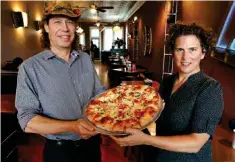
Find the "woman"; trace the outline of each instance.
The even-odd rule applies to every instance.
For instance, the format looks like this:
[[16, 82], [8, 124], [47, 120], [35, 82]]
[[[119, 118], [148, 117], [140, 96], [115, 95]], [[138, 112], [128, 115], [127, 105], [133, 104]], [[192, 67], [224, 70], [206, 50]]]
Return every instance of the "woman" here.
[[173, 24], [170, 30], [170, 37], [168, 43], [170, 48], [173, 53], [175, 66], [177, 67], [178, 73], [165, 78], [161, 84], [159, 92], [161, 96], [165, 101], [165, 107], [161, 115], [157, 121], [157, 136], [150, 136], [137, 129], [127, 129], [126, 132], [132, 134], [127, 137], [121, 138], [112, 137], [116, 142], [122, 146], [149, 145], [154, 147], [153, 153], [154, 161], [166, 162], [185, 161], [203, 161], [208, 162], [212, 161], [211, 138], [218, 123], [222, 115], [223, 107], [223, 102], [222, 89], [220, 83], [201, 72], [200, 67], [200, 63], [210, 48], [212, 43], [212, 33], [204, 29], [195, 23], [189, 25], [179, 24]]

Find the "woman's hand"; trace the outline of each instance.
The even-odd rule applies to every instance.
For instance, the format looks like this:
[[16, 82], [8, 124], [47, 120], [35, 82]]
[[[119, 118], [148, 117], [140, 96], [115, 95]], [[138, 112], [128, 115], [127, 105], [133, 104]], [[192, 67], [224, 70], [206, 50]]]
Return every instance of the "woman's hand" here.
[[120, 137], [110, 136], [113, 140], [117, 142], [120, 146], [130, 146], [141, 145], [145, 144], [146, 138], [148, 138], [149, 135], [145, 134], [140, 130], [139, 129], [127, 128], [125, 132], [129, 134], [131, 134], [125, 137]]

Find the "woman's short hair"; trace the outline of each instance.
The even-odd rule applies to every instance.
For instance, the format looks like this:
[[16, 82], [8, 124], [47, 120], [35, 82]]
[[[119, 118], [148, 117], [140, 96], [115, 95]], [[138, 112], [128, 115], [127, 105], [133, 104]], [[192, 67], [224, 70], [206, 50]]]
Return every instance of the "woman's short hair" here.
[[212, 30], [211, 29], [207, 29], [203, 27], [197, 23], [188, 24], [184, 24], [180, 22], [178, 22], [176, 23], [171, 25], [170, 28], [169, 33], [169, 37], [167, 41], [167, 45], [171, 53], [172, 52], [173, 52], [175, 45], [176, 39], [181, 36], [190, 35], [194, 35], [199, 39], [203, 52], [207, 52], [210, 51], [214, 43]]
[[[49, 36], [44, 27], [44, 24], [48, 24], [47, 25], [49, 24], [49, 20], [54, 17], [59, 16], [57, 15], [55, 16], [53, 15], [49, 16], [47, 16], [45, 20], [44, 18], [44, 23], [41, 24], [41, 28], [40, 26], [42, 32], [41, 33], [40, 41], [41, 43], [42, 48], [46, 49], [50, 49], [50, 43]], [[77, 33], [75, 31], [75, 37], [72, 43], [72, 49], [78, 50], [78, 46], [79, 38]], [[67, 17], [70, 19], [76, 23], [76, 19], [71, 19], [73, 18]], [[64, 15], [61, 16], [65, 17]]]

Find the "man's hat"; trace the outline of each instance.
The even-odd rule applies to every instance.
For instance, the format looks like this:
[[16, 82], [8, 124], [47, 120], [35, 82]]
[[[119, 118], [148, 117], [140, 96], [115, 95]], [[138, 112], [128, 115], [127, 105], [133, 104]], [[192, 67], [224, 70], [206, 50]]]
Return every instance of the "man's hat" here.
[[50, 1], [45, 3], [47, 3], [47, 5], [44, 9], [44, 19], [47, 19], [49, 16], [54, 15], [62, 15], [67, 16], [71, 18], [75, 18], [75, 19], [80, 17], [81, 13], [79, 9], [75, 8], [73, 8], [69, 2], [55, 1]]

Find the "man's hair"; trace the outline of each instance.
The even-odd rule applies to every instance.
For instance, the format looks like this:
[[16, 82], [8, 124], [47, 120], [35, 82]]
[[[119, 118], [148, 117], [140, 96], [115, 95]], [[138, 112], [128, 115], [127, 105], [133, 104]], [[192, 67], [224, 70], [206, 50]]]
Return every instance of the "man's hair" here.
[[[41, 29], [42, 29], [41, 36], [40, 40], [42, 48], [46, 49], [50, 49], [50, 41], [49, 36], [44, 27], [44, 24], [48, 24], [47, 25], [49, 24], [49, 20], [54, 17], [58, 17], [60, 15], [51, 15], [45, 18], [47, 19], [44, 19], [44, 23], [42, 24]], [[78, 35], [75, 31], [75, 36], [73, 41], [72, 44], [72, 49], [78, 50], [76, 49], [78, 49], [78, 45], [79, 39]], [[60, 16], [65, 17], [66, 17], [75, 22], [76, 24], [76, 19], [71, 18], [63, 15]]]
[[194, 35], [199, 39], [201, 47], [202, 47], [202, 52], [208, 53], [206, 52], [210, 51], [213, 46], [214, 42], [213, 38], [213, 34], [211, 29], [207, 29], [203, 27], [197, 23], [188, 24], [184, 24], [179, 22], [176, 23], [171, 25], [169, 32], [169, 37], [167, 41], [167, 45], [169, 48], [170, 52], [173, 52], [175, 45], [176, 39], [181, 36], [190, 35]]

